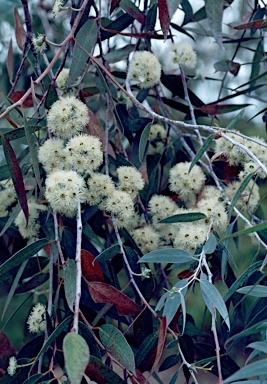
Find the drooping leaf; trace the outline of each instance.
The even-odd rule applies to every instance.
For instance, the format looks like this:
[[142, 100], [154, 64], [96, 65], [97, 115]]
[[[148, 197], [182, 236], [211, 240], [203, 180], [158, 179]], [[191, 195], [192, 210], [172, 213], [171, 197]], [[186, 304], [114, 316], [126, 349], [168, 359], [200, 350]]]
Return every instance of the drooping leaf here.
[[45, 107], [46, 109], [50, 109], [53, 104], [58, 100], [58, 97], [54, 84], [50, 84], [48, 88], [47, 94], [45, 100]]
[[14, 11], [15, 29], [15, 34], [17, 43], [20, 50], [23, 51], [26, 40], [26, 33], [23, 24], [22, 20], [18, 11], [17, 7], [14, 7]]
[[93, 281], [104, 282], [104, 274], [103, 274], [101, 266], [99, 262], [95, 262], [95, 258], [90, 252], [86, 250], [82, 250], [81, 253], [81, 257], [82, 273], [83, 275], [86, 279], [87, 280], [91, 282]]
[[[260, 71], [261, 61], [264, 57], [265, 52], [264, 51], [264, 47], [262, 43], [262, 42], [261, 38], [257, 46], [255, 53], [253, 57], [253, 63], [251, 69], [250, 80], [256, 77], [260, 74]], [[252, 83], [251, 81], [251, 86], [254, 86], [256, 82], [257, 81], [253, 81]]]
[[22, 210], [24, 214], [26, 219], [26, 223], [28, 224], [28, 219], [29, 215], [27, 199], [24, 183], [22, 173], [14, 151], [8, 139], [7, 140], [1, 132], [0, 133], [2, 137], [2, 142], [5, 156], [6, 160], [16, 193]]
[[108, 63], [116, 63], [122, 60], [124, 60], [128, 58], [131, 52], [133, 52], [133, 51], [135, 47], [133, 44], [128, 44], [130, 45], [127, 45], [122, 48], [116, 49], [112, 49], [105, 55], [105, 59], [106, 59]]
[[217, 246], [217, 239], [214, 234], [211, 234], [208, 239], [204, 245], [203, 250], [205, 253], [206, 254], [212, 254], [215, 250]]
[[63, 351], [65, 360], [65, 364], [67, 372], [69, 379], [72, 384], [80, 384], [82, 380], [86, 367], [89, 362], [90, 354], [89, 348], [86, 342], [82, 336], [74, 332], [70, 332], [64, 337], [63, 344]]
[[[17, 108], [13, 108], [9, 111], [8, 116], [5, 117], [15, 128], [20, 127], [22, 127], [24, 124], [24, 120], [22, 115], [19, 109]], [[2, 94], [0, 92], [0, 99], [2, 104], [3, 102], [3, 110], [5, 110], [13, 104], [11, 101]], [[23, 90], [23, 94], [25, 93]]]
[[230, 218], [234, 209], [235, 206], [238, 200], [253, 177], [254, 175], [254, 173], [250, 173], [252, 174], [248, 174], [242, 182], [240, 186], [236, 192], [233, 198], [228, 214], [228, 218]]
[[264, 20], [256, 20], [242, 24], [232, 27], [237, 30], [252, 29], [258, 29], [265, 28], [267, 25], [267, 21], [266, 19]]
[[68, 259], [66, 265], [65, 269], [63, 270], [64, 284], [64, 288], [66, 300], [71, 311], [73, 311], [73, 306], [75, 298], [76, 292], [76, 282], [77, 270], [75, 261], [72, 259]]
[[101, 358], [101, 355], [100, 350], [91, 331], [90, 330], [87, 325], [86, 326], [83, 322], [79, 321], [78, 326], [78, 330], [80, 335], [84, 338], [88, 345], [90, 350], [90, 359], [91, 361], [91, 357], [94, 356], [98, 358]]
[[[267, 227], [267, 222], [262, 222], [264, 223], [259, 224], [243, 230], [241, 230], [232, 234], [227, 236], [227, 238], [230, 238], [237, 237], [249, 234], [254, 232], [258, 232], [266, 229]], [[226, 240], [226, 237], [225, 238]]]
[[35, 384], [39, 382], [40, 384], [40, 379], [45, 375], [43, 374], [36, 374], [30, 377], [25, 381], [24, 380], [23, 384]]
[[140, 311], [140, 309], [136, 303], [132, 301], [129, 297], [112, 286], [101, 282], [87, 282], [89, 291], [93, 299], [97, 303], [109, 303], [115, 305], [118, 311], [119, 315], [124, 316], [122, 315], [129, 316], [134, 315]]
[[27, 260], [25, 260], [21, 265], [18, 271], [10, 289], [6, 300], [5, 305], [2, 311], [2, 315], [1, 320], [3, 320], [4, 316], [12, 298], [16, 289], [20, 279], [26, 266], [27, 262]]
[[222, 49], [225, 49], [223, 48], [222, 39], [222, 28], [223, 10], [224, 2], [220, 0], [205, 0], [205, 8], [208, 20], [208, 23], [215, 40]]
[[11, 37], [8, 50], [7, 59], [7, 60], [6, 64], [9, 77], [10, 84], [11, 82], [12, 84], [14, 73], [14, 57], [12, 43], [12, 39]]
[[238, 340], [249, 336], [255, 334], [259, 334], [262, 332], [266, 332], [267, 328], [267, 324], [266, 319], [262, 321], [258, 323], [257, 323], [252, 326], [248, 328], [246, 328], [242, 331], [232, 336], [226, 341], [225, 345], [227, 346], [230, 342], [234, 342]]
[[267, 375], [267, 359], [263, 359], [252, 363], [247, 365], [243, 367], [235, 373], [226, 379], [225, 378], [224, 383], [232, 383], [238, 381], [236, 380], [248, 379], [248, 378], [256, 376], [256, 377], [265, 376]]
[[149, 137], [150, 130], [152, 123], [149, 123], [144, 129], [142, 132], [139, 145], [139, 161], [142, 163], [144, 159], [146, 151], [148, 141]]
[[168, 326], [170, 323], [173, 319], [178, 309], [181, 304], [181, 297], [186, 294], [187, 290], [188, 281], [187, 279], [183, 279], [176, 283], [172, 289], [172, 290], [166, 293], [166, 301], [164, 306], [163, 315], [166, 316], [167, 324]]
[[242, 117], [244, 113], [245, 110], [243, 110], [245, 109], [241, 110], [235, 118], [227, 125], [226, 130], [231, 130]]
[[[158, 341], [158, 332], [154, 332], [146, 337], [143, 341], [138, 350], [136, 354], [136, 367], [139, 367], [143, 362], [147, 360], [149, 355], [151, 355], [151, 351], [155, 348], [156, 348]], [[151, 365], [152, 366], [153, 362]]]
[[130, 371], [134, 373], [135, 371], [135, 363], [134, 356], [133, 352], [128, 343], [126, 339], [119, 329], [115, 328], [114, 326], [109, 324], [105, 324], [100, 327], [99, 332], [100, 339], [104, 346], [111, 355], [124, 367]]
[[166, 0], [158, 0], [159, 19], [162, 31], [163, 31], [164, 40], [166, 40], [168, 35], [169, 28], [171, 19], [170, 18], [168, 6], [168, 1]]
[[11, 269], [21, 264], [28, 259], [33, 256], [42, 249], [45, 245], [49, 243], [50, 242], [46, 239], [40, 239], [29, 245], [23, 248], [19, 251], [17, 252], [10, 258], [4, 263], [0, 266], [0, 276], [1, 276], [6, 273]]
[[215, 65], [213, 65], [216, 72], [218, 71], [223, 72], [229, 72], [233, 74], [235, 77], [238, 73], [240, 68], [240, 64], [236, 62], [228, 60], [222, 60], [224, 61], [220, 61], [213, 64]]
[[185, 251], [180, 249], [160, 249], [151, 252], [147, 254], [140, 258], [138, 262], [143, 262], [164, 263], [173, 263], [178, 264], [191, 263], [195, 261], [196, 259], [191, 255]]
[[145, 16], [143, 12], [130, 0], [121, 0], [120, 3], [120, 7], [131, 16], [138, 21], [143, 25], [145, 24]]
[[204, 301], [208, 308], [211, 313], [212, 313], [212, 304], [218, 310], [228, 327], [230, 330], [230, 323], [228, 311], [226, 307], [225, 303], [220, 293], [214, 285], [207, 280], [201, 277], [200, 281], [200, 285]]
[[116, 374], [113, 370], [103, 363], [101, 359], [94, 356], [90, 356], [90, 360], [85, 372], [91, 380], [99, 384], [105, 384], [109, 383], [116, 384], [128, 384], [121, 377]]
[[15, 290], [15, 294], [19, 294], [31, 291], [33, 291], [38, 287], [45, 283], [49, 278], [50, 277], [48, 272], [40, 273], [39, 273], [30, 279], [26, 281], [19, 285], [17, 289]]
[[198, 151], [195, 156], [191, 163], [188, 173], [190, 173], [190, 172], [194, 166], [201, 158], [209, 147], [214, 138], [215, 138], [216, 134], [211, 134], [205, 141], [204, 143]]
[[173, 367], [174, 365], [178, 364], [179, 360], [179, 356], [177, 354], [175, 355], [171, 355], [166, 358], [162, 363], [160, 366], [158, 371], [161, 372], [168, 369]]
[[121, 252], [120, 246], [119, 245], [115, 245], [113, 246], [112, 246], [102, 252], [95, 258], [94, 262], [102, 262], [111, 259], [119, 253]]
[[158, 222], [161, 223], [168, 223], [187, 222], [191, 222], [199, 220], [205, 218], [206, 216], [205, 214], [197, 212], [192, 212], [194, 213], [177, 214], [163, 219]]
[[168, 8], [170, 19], [171, 19], [174, 14], [177, 10], [182, 0], [167, 0]]
[[40, 357], [60, 334], [66, 331], [66, 328], [68, 325], [73, 319], [73, 317], [71, 316], [69, 316], [60, 323], [46, 340], [36, 357], [33, 363], [32, 362], [31, 370], [33, 369], [35, 365], [38, 361]]
[[247, 286], [237, 289], [237, 292], [243, 294], [250, 296], [257, 297], [267, 297], [267, 287], [262, 285], [250, 285], [252, 286]]
[[261, 341], [263, 342], [253, 342], [246, 346], [246, 348], [252, 348], [256, 350], [260, 351], [266, 354], [267, 354], [267, 345], [266, 341]]
[[203, 112], [212, 116], [218, 115], [219, 114], [223, 114], [236, 111], [237, 110], [242, 109], [252, 104], [207, 104], [209, 105], [205, 105], [197, 109]]
[[166, 318], [164, 315], [163, 318], [162, 318], [159, 330], [158, 342], [156, 356], [153, 366], [151, 370], [151, 373], [155, 371], [158, 365], [162, 355], [164, 348], [166, 340], [167, 324]]
[[101, 29], [101, 40], [103, 41], [107, 39], [108, 39], [116, 34], [116, 30], [118, 32], [122, 31], [128, 27], [134, 20], [134, 18], [130, 15], [128, 13], [124, 13], [113, 21], [104, 26], [106, 27]]
[[38, 186], [41, 192], [43, 190], [41, 180], [38, 157], [37, 152], [37, 145], [36, 138], [32, 132], [31, 133], [26, 117], [24, 120], [24, 125], [26, 140], [27, 140], [31, 156], [34, 173]]
[[76, 36], [76, 43], [74, 49], [74, 51], [70, 68], [69, 75], [66, 85], [68, 87], [76, 81], [81, 74], [84, 69], [89, 58], [87, 54], [81, 49], [77, 43], [78, 42], [87, 52], [91, 53], [96, 43], [98, 30], [96, 21], [94, 19], [90, 19], [82, 26]]

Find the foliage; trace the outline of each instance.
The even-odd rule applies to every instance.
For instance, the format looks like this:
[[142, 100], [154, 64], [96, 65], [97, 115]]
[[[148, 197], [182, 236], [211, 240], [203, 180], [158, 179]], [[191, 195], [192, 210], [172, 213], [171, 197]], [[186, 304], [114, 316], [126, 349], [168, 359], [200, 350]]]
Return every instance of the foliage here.
[[[16, 43], [1, 36], [2, 49], [6, 54], [6, 66], [2, 67], [0, 131], [2, 163], [0, 167], [0, 274], [2, 315], [0, 336], [3, 346], [0, 364], [3, 383], [127, 383], [144, 383], [151, 380], [173, 384], [184, 375], [186, 382], [204, 383], [197, 373], [205, 371], [218, 383], [265, 383], [267, 378], [266, 357], [266, 295], [267, 233], [265, 196], [267, 169], [267, 147], [259, 116], [266, 122], [266, 107], [259, 107], [251, 116], [249, 106], [257, 101], [266, 102], [263, 93], [266, 81], [264, 42], [266, 23], [266, 7], [256, 0], [254, 10], [245, 4], [241, 10], [243, 22], [226, 26], [227, 11], [239, 1], [206, 0], [204, 6], [195, 10], [195, 2], [186, 0], [115, 0], [103, 2], [95, 0], [39, 0], [34, 2], [14, 1], [14, 21], [11, 7], [0, 8], [4, 18], [0, 27], [13, 29]], [[203, 74], [199, 62], [208, 59], [216, 74]], [[215, 46], [222, 60], [208, 54]], [[241, 129], [251, 117], [246, 133]]]

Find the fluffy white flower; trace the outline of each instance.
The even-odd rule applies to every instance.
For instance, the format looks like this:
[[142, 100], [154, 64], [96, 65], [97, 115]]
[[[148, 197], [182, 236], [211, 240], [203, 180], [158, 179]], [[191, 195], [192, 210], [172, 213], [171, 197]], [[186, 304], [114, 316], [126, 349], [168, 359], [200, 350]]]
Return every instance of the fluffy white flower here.
[[102, 198], [109, 196], [113, 194], [115, 190], [115, 186], [110, 176], [103, 174], [97, 173], [93, 173], [89, 179], [87, 181], [88, 188], [87, 197], [87, 201], [89, 205], [98, 205], [102, 200]]
[[56, 80], [57, 84], [61, 91], [62, 90], [64, 89], [69, 75], [70, 69], [68, 68], [63, 68], [59, 74]]
[[[251, 180], [248, 185], [242, 193], [238, 200], [236, 204], [236, 208], [242, 210], [248, 211], [252, 211], [253, 212], [257, 207], [259, 203], [260, 198], [258, 185], [253, 181]], [[232, 201], [237, 191], [241, 185], [243, 183], [240, 181], [234, 181], [226, 187], [225, 192], [226, 196]]]
[[56, 101], [52, 106], [47, 116], [48, 124], [50, 129], [55, 135], [60, 137], [64, 139], [69, 138], [83, 131], [89, 121], [88, 110], [86, 105], [79, 100], [73, 96], [69, 96]]
[[44, 332], [46, 328], [46, 309], [44, 305], [40, 303], [37, 303], [32, 309], [27, 321], [28, 327], [30, 332], [33, 333]]
[[143, 254], [145, 254], [152, 251], [157, 249], [158, 247], [160, 237], [158, 233], [150, 226], [146, 226], [146, 227], [135, 229], [135, 230], [131, 232], [131, 234], [138, 247], [139, 247]]
[[52, 9], [52, 11], [54, 15], [54, 17], [58, 15], [62, 9], [63, 5], [63, 0], [56, 0]]
[[[237, 146], [232, 144], [231, 142], [224, 138], [220, 138], [216, 140], [215, 151], [218, 152], [222, 152], [222, 154], [226, 156], [228, 161], [230, 165], [237, 165], [241, 163], [245, 160], [246, 155], [243, 149], [242, 149]], [[228, 133], [227, 136], [231, 139], [235, 141], [240, 144], [245, 145], [245, 142], [243, 138], [239, 136], [234, 133]]]
[[133, 202], [130, 195], [126, 192], [118, 190], [115, 190], [111, 195], [107, 197], [103, 204], [105, 210], [116, 215], [117, 216], [123, 218], [130, 218], [133, 214], [134, 213], [134, 209]]
[[190, 222], [186, 223], [180, 223], [178, 228], [178, 232], [174, 240], [174, 247], [182, 249], [192, 254], [194, 254], [197, 248], [205, 242], [207, 233], [207, 226], [204, 224], [197, 224], [194, 222]]
[[96, 170], [102, 164], [103, 160], [103, 153], [101, 149], [101, 142], [97, 137], [89, 135], [81, 134], [76, 136], [69, 140], [66, 146], [66, 153], [68, 153], [68, 159], [70, 163], [74, 166], [77, 171], [82, 173], [88, 171], [86, 172], [91, 172]]
[[148, 154], [151, 155], [159, 153], [161, 153], [165, 147], [167, 139], [167, 133], [163, 126], [159, 124], [152, 124], [150, 128], [149, 139]]
[[29, 209], [28, 225], [27, 225], [25, 216], [22, 210], [20, 212], [16, 218], [15, 221], [15, 225], [17, 226], [20, 233], [22, 237], [26, 239], [26, 238], [30, 239], [38, 236], [40, 225], [38, 222], [38, 219], [40, 211], [44, 211], [48, 208], [46, 206], [38, 204], [33, 201], [28, 201], [28, 211]]
[[127, 192], [133, 197], [135, 197], [138, 191], [143, 189], [145, 183], [140, 172], [135, 168], [130, 166], [121, 166], [117, 168], [117, 170], [119, 183], [118, 184], [118, 189]]
[[251, 173], [253, 173], [263, 179], [267, 177], [267, 175], [261, 170], [261, 166], [260, 168], [259, 165], [252, 161], [247, 161], [249, 162], [245, 162], [243, 171], [239, 173], [238, 177], [241, 181], [242, 180]]
[[81, 176], [74, 171], [56, 171], [50, 174], [49, 174], [46, 180], [46, 185], [45, 196], [48, 201], [53, 208], [60, 213], [68, 217], [74, 217], [76, 213], [77, 206], [78, 200], [82, 203], [86, 201], [86, 191], [85, 182]]
[[221, 202], [217, 200], [219, 199], [216, 196], [212, 197], [208, 198], [210, 199], [201, 199], [197, 206], [198, 207], [198, 211], [206, 215], [207, 217], [202, 221], [204, 221], [206, 225], [208, 225], [212, 224], [212, 228], [217, 231], [225, 231], [227, 228], [228, 223], [226, 210], [225, 205]]
[[13, 376], [15, 374], [17, 367], [17, 360], [15, 356], [11, 356], [13, 357], [10, 357], [9, 361], [9, 365], [7, 369], [7, 371], [10, 376]]
[[140, 88], [151, 88], [159, 82], [161, 74], [161, 66], [157, 58], [153, 53], [146, 51], [142, 51], [140, 52], [135, 52], [131, 61], [129, 65], [127, 77], [130, 81], [134, 81]]
[[171, 67], [174, 65], [181, 65], [187, 68], [193, 69], [196, 65], [197, 56], [191, 45], [190, 45], [186, 43], [173, 43], [170, 47], [167, 55], [165, 60], [166, 62], [166, 66], [167, 68], [169, 63]]
[[39, 33], [37, 37], [33, 37], [32, 40], [33, 45], [36, 52], [41, 52], [41, 53], [45, 51], [47, 47], [45, 40], [45, 35]]
[[1, 190], [0, 191], [0, 217], [4, 217], [7, 216], [8, 213], [7, 208], [16, 201], [17, 198], [14, 187], [12, 182], [10, 183], [11, 182], [3, 183], [2, 181], [1, 185], [5, 188]]
[[[151, 212], [152, 216], [152, 220], [154, 224], [155, 224], [162, 219], [163, 219], [169, 216], [172, 216], [177, 209], [177, 206], [174, 201], [172, 201], [170, 197], [161, 195], [153, 195], [148, 204], [149, 210]], [[158, 224], [157, 228], [161, 226], [163, 224]]]
[[52, 138], [54, 139], [49, 139], [45, 141], [43, 145], [39, 148], [38, 157], [44, 168], [47, 173], [50, 173], [56, 170], [65, 169], [69, 169], [72, 167], [68, 161], [68, 157], [65, 151], [64, 141], [62, 139]]
[[191, 162], [181, 162], [172, 167], [170, 171], [169, 181], [170, 185], [170, 190], [180, 195], [183, 200], [187, 201], [189, 197], [193, 194], [199, 193], [204, 184], [205, 180], [205, 175], [199, 165], [195, 165], [189, 174], [188, 172]]

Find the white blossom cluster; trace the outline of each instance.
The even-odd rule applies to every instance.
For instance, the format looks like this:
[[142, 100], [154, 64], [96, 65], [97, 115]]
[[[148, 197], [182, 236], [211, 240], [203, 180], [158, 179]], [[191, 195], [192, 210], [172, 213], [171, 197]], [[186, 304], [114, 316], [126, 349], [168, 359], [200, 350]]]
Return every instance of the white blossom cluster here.
[[159, 83], [161, 74], [161, 66], [157, 58], [153, 53], [146, 51], [142, 51], [138, 52], [135, 52], [131, 61], [128, 68], [128, 72], [127, 76], [128, 80], [134, 82], [138, 87], [143, 88], [151, 88], [155, 85]]
[[0, 182], [0, 217], [4, 217], [8, 215], [8, 207], [13, 204], [16, 200], [17, 199], [13, 183], [11, 180], [5, 180]]
[[168, 71], [173, 71], [177, 70], [181, 65], [185, 70], [188, 69], [193, 70], [196, 66], [197, 60], [197, 56], [191, 45], [185, 42], [175, 42], [168, 47], [165, 51], [163, 60], [164, 64], [164, 68]]
[[37, 237], [39, 232], [40, 226], [38, 220], [40, 212], [43, 211], [48, 210], [46, 206], [35, 203], [31, 198], [28, 202], [28, 209], [29, 213], [28, 222], [27, 224], [26, 219], [23, 211], [21, 210], [15, 220], [15, 223], [22, 237], [26, 239], [29, 239]]
[[29, 330], [31, 333], [35, 333], [44, 332], [46, 328], [46, 309], [44, 305], [40, 303], [37, 303], [32, 309], [32, 310], [28, 318], [27, 322]]
[[149, 141], [148, 152], [147, 152], [149, 155], [158, 154], [162, 153], [165, 147], [167, 139], [167, 133], [163, 126], [159, 124], [152, 124], [150, 128], [149, 137]]

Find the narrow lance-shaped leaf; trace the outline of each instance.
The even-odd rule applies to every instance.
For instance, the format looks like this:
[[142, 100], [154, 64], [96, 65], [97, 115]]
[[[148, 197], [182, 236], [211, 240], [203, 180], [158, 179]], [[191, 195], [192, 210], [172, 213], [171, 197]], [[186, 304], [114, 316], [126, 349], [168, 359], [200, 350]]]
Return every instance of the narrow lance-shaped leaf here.
[[135, 363], [134, 356], [133, 352], [124, 336], [120, 331], [112, 325], [106, 324], [100, 327], [99, 332], [100, 339], [104, 346], [111, 355], [113, 357], [125, 368], [132, 372], [135, 372]]
[[130, 0], [121, 0], [120, 3], [120, 7], [126, 12], [133, 17], [143, 25], [144, 25], [145, 21], [145, 17], [144, 15], [136, 5]]
[[151, 370], [151, 373], [155, 371], [161, 358], [164, 349], [166, 338], [167, 324], [165, 315], [163, 316], [159, 330], [159, 335], [157, 348], [156, 357], [153, 366]]
[[234, 233], [228, 236], [223, 239], [224, 240], [228, 238], [238, 237], [241, 236], [249, 234], [254, 232], [258, 232], [266, 229], [267, 227], [267, 222], [264, 222], [262, 223], [251, 227]]
[[204, 301], [208, 308], [211, 313], [212, 313], [212, 304], [218, 310], [228, 327], [230, 330], [230, 325], [229, 316], [225, 303], [219, 292], [215, 286], [207, 280], [201, 277], [200, 281], [200, 285]]
[[141, 163], [143, 162], [146, 150], [147, 144], [149, 137], [150, 130], [152, 123], [149, 123], [144, 129], [141, 135], [139, 146], [139, 159]]
[[17, 7], [14, 7], [14, 11], [15, 29], [15, 34], [17, 43], [20, 50], [23, 51], [26, 40], [26, 33], [23, 26], [23, 22], [22, 21], [19, 13]]
[[76, 280], [77, 270], [75, 261], [72, 259], [68, 259], [67, 264], [66, 262], [66, 267], [63, 272], [64, 280], [64, 286], [65, 296], [69, 307], [72, 312], [73, 310], [73, 306], [75, 298], [76, 292]]
[[231, 218], [232, 213], [237, 202], [239, 198], [242, 194], [242, 193], [245, 189], [254, 175], [254, 173], [250, 173], [252, 174], [247, 175], [245, 179], [242, 182], [240, 186], [236, 192], [231, 203], [230, 210], [229, 208], [228, 218]]
[[[96, 43], [97, 38], [98, 28], [95, 20], [90, 19], [83, 25], [77, 34], [76, 38], [77, 42], [88, 52], [91, 53]], [[88, 55], [81, 49], [76, 42], [74, 49], [74, 51], [68, 79], [67, 82], [67, 87], [74, 83], [78, 78], [81, 74], [85, 67], [86, 63], [88, 59]]]
[[256, 376], [257, 377], [262, 376], [266, 376], [267, 374], [267, 359], [263, 359], [247, 365], [243, 367], [232, 375], [226, 379], [225, 378], [224, 383], [232, 383], [238, 381], [236, 380], [248, 379], [248, 378]]
[[67, 334], [64, 338], [63, 343], [63, 348], [65, 363], [66, 368], [69, 379], [72, 384], [80, 384], [82, 380], [86, 367], [89, 362], [90, 354], [89, 348], [86, 342], [82, 336], [76, 333], [72, 332]]
[[242, 109], [234, 119], [227, 125], [226, 130], [228, 130], [233, 129], [233, 128], [236, 124], [242, 117], [244, 113], [245, 109]]
[[246, 286], [238, 289], [237, 292], [243, 294], [245, 294], [249, 296], [258, 297], [267, 297], [267, 287], [262, 285], [257, 285], [253, 286], [253, 285], [251, 286]]
[[189, 174], [190, 172], [194, 166], [200, 159], [209, 147], [212, 141], [215, 137], [215, 134], [211, 134], [206, 140], [203, 145], [196, 154], [194, 158], [191, 163], [190, 167], [189, 168]]
[[0, 133], [1, 137], [2, 135], [2, 142], [5, 156], [6, 160], [9, 170], [11, 178], [13, 182], [16, 193], [20, 204], [26, 219], [26, 223], [28, 224], [28, 220], [29, 214], [27, 200], [26, 193], [24, 185], [22, 173], [20, 168], [14, 151], [8, 139], [7, 140], [1, 132]]
[[158, 4], [159, 16], [160, 23], [163, 33], [164, 38], [165, 40], [167, 39], [170, 23], [170, 17], [168, 8], [168, 4], [167, 0], [158, 0]]
[[34, 255], [39, 251], [47, 244], [49, 243], [49, 240], [45, 239], [41, 239], [23, 248], [11, 257], [4, 263], [0, 266], [0, 276], [4, 274], [10, 270], [11, 269], [19, 265]]
[[32, 160], [33, 168], [37, 183], [41, 191], [43, 190], [42, 186], [38, 160], [36, 142], [35, 137], [31, 131], [27, 121], [25, 117], [24, 121], [25, 135], [28, 143], [31, 156]]
[[14, 57], [12, 43], [12, 37], [10, 40], [8, 51], [7, 57], [7, 61], [6, 66], [7, 64], [7, 69], [9, 77], [9, 80], [11, 84], [13, 80], [14, 70]]
[[205, 7], [209, 25], [212, 33], [216, 41], [220, 47], [220, 48], [224, 49], [222, 42], [222, 26], [223, 12], [224, 2], [220, 0], [205, 0]]
[[158, 222], [161, 223], [168, 223], [187, 222], [191, 222], [196, 221], [202, 219], [203, 219], [207, 216], [205, 214], [196, 212], [192, 212], [194, 213], [177, 214], [163, 219]]
[[164, 263], [172, 263], [179, 264], [190, 263], [197, 260], [194, 257], [185, 251], [180, 249], [160, 249], [151, 252], [147, 254], [140, 258], [138, 262], [143, 262]]
[[119, 245], [115, 245], [113, 246], [112, 246], [100, 253], [94, 260], [94, 262], [102, 262], [111, 259], [119, 253], [121, 252], [120, 246]]

